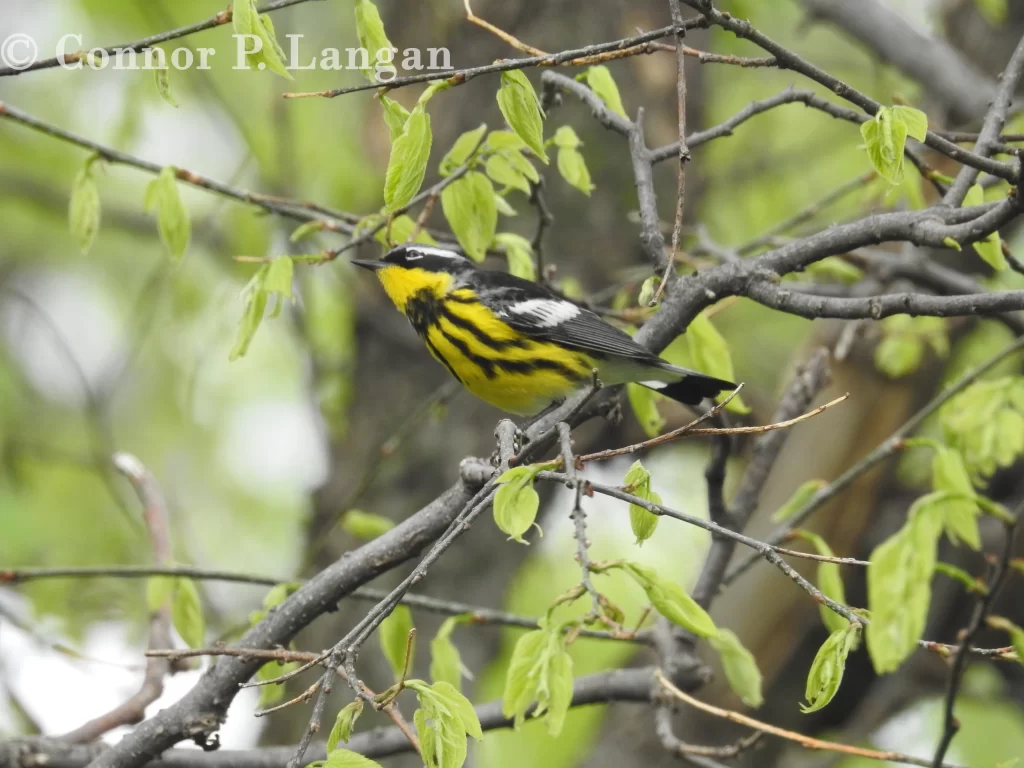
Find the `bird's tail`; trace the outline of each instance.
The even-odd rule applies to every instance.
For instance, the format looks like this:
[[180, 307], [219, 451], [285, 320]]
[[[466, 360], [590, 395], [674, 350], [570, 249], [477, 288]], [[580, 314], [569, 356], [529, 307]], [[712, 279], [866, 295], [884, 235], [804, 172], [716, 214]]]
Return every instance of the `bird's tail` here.
[[678, 402], [688, 405], [699, 405], [703, 399], [716, 397], [720, 392], [735, 390], [737, 385], [731, 382], [713, 377], [693, 371], [666, 364], [663, 369], [668, 380], [650, 380], [638, 382], [643, 386], [647, 387]]

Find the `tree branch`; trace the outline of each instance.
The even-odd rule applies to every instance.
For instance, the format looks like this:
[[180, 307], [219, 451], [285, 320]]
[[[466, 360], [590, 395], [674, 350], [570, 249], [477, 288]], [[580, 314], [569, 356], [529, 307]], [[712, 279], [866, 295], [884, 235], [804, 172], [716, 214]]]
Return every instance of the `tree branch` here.
[[860, 0], [855, 4], [839, 0], [800, 0], [813, 20], [823, 19], [832, 22], [866, 47], [883, 61], [890, 63], [912, 79], [922, 84], [934, 98], [953, 109], [960, 120], [973, 120], [986, 112], [995, 94], [995, 84], [946, 41], [920, 31], [900, 14], [878, 0]]
[[[175, 670], [175, 663], [165, 658], [147, 658], [142, 686], [128, 699], [113, 709], [88, 721], [60, 738], [70, 743], [90, 743], [116, 727], [142, 722], [145, 716], [145, 708], [163, 695], [163, 680]], [[143, 506], [143, 513], [154, 559], [161, 565], [169, 564], [173, 559], [168, 511], [164, 496], [151, 472], [134, 455], [119, 453], [112, 458], [115, 469], [129, 481]], [[150, 617], [148, 649], [171, 646], [171, 620], [169, 600], [154, 611]]]
[[[775, 56], [781, 67], [795, 71], [824, 86], [836, 94], [859, 107], [873, 117], [883, 105], [848, 84], [823, 70], [765, 35], [748, 22], [719, 11], [712, 5], [711, 0], [681, 0], [702, 14], [709, 22], [732, 32], [738, 37], [746, 39]], [[963, 164], [1008, 180], [1015, 184], [1019, 178], [1019, 168], [1010, 164], [992, 160], [982, 155], [964, 150], [932, 131], [928, 131], [924, 143], [933, 149], [942, 153]]]
[[[113, 54], [118, 50], [131, 50], [137, 52], [171, 40], [177, 39], [230, 23], [232, 19], [232, 11], [228, 9], [220, 12], [207, 20], [131, 42], [112, 46], [102, 49], [108, 54]], [[13, 69], [9, 67], [0, 67], [0, 77], [20, 75], [32, 71], [60, 66], [62, 62], [56, 57], [38, 61], [22, 69]], [[309, 0], [275, 0], [257, 8], [258, 13], [266, 13], [306, 2]], [[73, 64], [83, 59], [88, 51], [68, 52], [64, 57], [64, 63]]]
[[[975, 147], [975, 152], [981, 156], [988, 156], [997, 142], [1004, 126], [1013, 97], [1024, 71], [1024, 38], [1021, 38], [1000, 78], [1000, 83], [991, 106], [987, 113]], [[977, 166], [968, 165], [961, 169], [955, 181], [943, 199], [944, 204], [955, 206], [961, 205], [969, 189], [978, 177]]]

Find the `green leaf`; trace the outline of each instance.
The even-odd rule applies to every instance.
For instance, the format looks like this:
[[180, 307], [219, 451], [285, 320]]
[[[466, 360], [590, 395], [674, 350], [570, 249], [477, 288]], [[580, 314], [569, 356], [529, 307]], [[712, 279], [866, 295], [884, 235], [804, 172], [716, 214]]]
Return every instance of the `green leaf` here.
[[517, 70], [502, 72], [501, 79], [502, 84], [497, 95], [498, 105], [507, 123], [523, 141], [544, 163], [548, 163], [543, 140], [543, 117], [535, 90], [526, 75]]
[[288, 79], [293, 79], [284, 64], [285, 56], [277, 40], [272, 21], [268, 15], [259, 15], [255, 5], [255, 0], [238, 0], [232, 7], [232, 24], [235, 35], [253, 35], [259, 39], [261, 47], [257, 53], [246, 54], [248, 64], [260, 70], [268, 69]]
[[568, 183], [588, 196], [595, 187], [592, 182], [582, 154], [576, 149], [559, 148], [557, 159], [557, 164], [559, 172]]
[[461, 690], [462, 668], [461, 655], [451, 639], [451, 634], [455, 627], [470, 620], [469, 613], [448, 617], [441, 625], [430, 646], [431, 654], [430, 674], [434, 682], [446, 682], [451, 685], [457, 690]]
[[880, 177], [895, 185], [902, 183], [904, 170], [904, 149], [909, 127], [902, 119], [895, 118], [891, 108], [881, 107], [874, 118], [861, 124], [861, 131], [871, 164]]
[[407, 205], [420, 189], [426, 170], [432, 139], [430, 117], [420, 106], [413, 110], [405, 124], [401, 135], [394, 141], [386, 174], [384, 191], [385, 209], [390, 212]]
[[923, 111], [907, 106], [898, 105], [891, 107], [892, 119], [902, 121], [906, 128], [908, 136], [915, 139], [920, 142], [925, 142], [928, 126], [928, 120], [927, 116]]
[[489, 133], [486, 142], [486, 149], [491, 152], [499, 152], [512, 151], [519, 152], [527, 148], [526, 144], [518, 134], [512, 131], [496, 130]]
[[816, 281], [833, 282], [851, 286], [864, 278], [864, 271], [838, 256], [831, 256], [810, 264], [805, 268], [805, 272]]
[[531, 704], [536, 701], [532, 717], [546, 716], [549, 735], [555, 736], [561, 731], [572, 696], [572, 660], [565, 649], [564, 639], [559, 627], [546, 627], [525, 634], [519, 638], [513, 650], [506, 677], [502, 709], [504, 716], [514, 718], [514, 728], [520, 727]]
[[270, 264], [264, 283], [264, 291], [278, 294], [282, 298], [293, 299], [292, 286], [294, 271], [294, 264], [291, 258], [282, 256], [274, 259]]
[[144, 197], [144, 206], [149, 213], [156, 209], [158, 228], [161, 239], [173, 258], [180, 260], [186, 250], [191, 234], [191, 226], [189, 214], [182, 201], [177, 185], [176, 170], [171, 166], [165, 166], [157, 177], [148, 184]]
[[552, 140], [555, 146], [561, 149], [576, 149], [582, 145], [582, 141], [578, 137], [574, 129], [569, 126], [566, 125], [558, 127]]
[[991, 27], [998, 27], [1004, 24], [1008, 15], [1008, 0], [974, 0], [974, 4], [980, 13]]
[[926, 344], [931, 346], [938, 356], [947, 357], [949, 350], [947, 325], [943, 318], [927, 317], [912, 317], [908, 315], [898, 314], [884, 319], [881, 324], [883, 339], [876, 348], [874, 357], [877, 368], [891, 378], [900, 378], [915, 372], [920, 366], [924, 358]]
[[489, 179], [482, 173], [472, 171], [445, 187], [441, 195], [442, 209], [459, 243], [468, 255], [477, 262], [482, 261], [490, 244], [494, 240], [497, 223], [497, 210], [494, 189]]
[[[1009, 266], [1002, 251], [1000, 238], [997, 231], [989, 234], [982, 239], [975, 241], [972, 246], [977, 254], [994, 269], [998, 271], [1006, 270]], [[964, 199], [963, 207], [970, 207], [984, 204], [984, 192], [980, 184], [974, 184], [969, 189]]]
[[505, 252], [507, 259], [510, 274], [531, 281], [535, 281], [537, 277], [535, 263], [533, 259], [533, 249], [530, 241], [520, 235], [512, 233], [498, 233], [494, 239], [498, 247]]
[[257, 35], [263, 43], [260, 52], [249, 56], [259, 69], [264, 69], [260, 66], [261, 62], [267, 69], [287, 79], [292, 80], [292, 75], [287, 69], [285, 63], [286, 56], [277, 40], [272, 20], [268, 14], [257, 15], [258, 23], [253, 23], [253, 33]]
[[894, 671], [915, 648], [924, 631], [931, 594], [931, 581], [935, 567], [938, 542], [942, 529], [943, 510], [923, 497], [912, 505], [907, 523], [898, 532], [878, 546], [872, 553], [867, 571], [868, 607], [871, 612], [871, 621], [866, 631], [868, 649], [876, 671], [880, 674]]
[[520, 150], [506, 150], [499, 154], [508, 160], [513, 169], [533, 184], [539, 183], [540, 178], [539, 173], [533, 164]]
[[496, 494], [493, 504], [494, 519], [498, 527], [512, 539], [520, 543], [527, 543], [521, 536], [534, 525], [539, 506], [539, 497], [533, 486], [535, 475], [549, 465], [540, 464], [513, 468], [502, 474], [497, 480], [501, 485]]
[[368, 67], [362, 69], [364, 75], [372, 82], [377, 82], [374, 66], [379, 62], [379, 50], [384, 49], [393, 49], [392, 45], [386, 34], [378, 9], [370, 0], [356, 0], [355, 8], [356, 30], [361, 47], [367, 51], [368, 57]]
[[197, 588], [192, 580], [184, 577], [176, 577], [175, 581], [171, 606], [171, 617], [174, 628], [190, 648], [203, 648], [205, 633], [205, 627], [200, 600]]
[[146, 582], [146, 588], [147, 606], [150, 613], [154, 613], [158, 611], [170, 600], [174, 590], [175, 582], [174, 577], [168, 576], [150, 576]]
[[497, 213], [507, 216], [516, 216], [517, 212], [502, 196], [495, 193], [495, 204]]
[[291, 234], [289, 240], [293, 243], [297, 242], [311, 235], [321, 231], [326, 227], [327, 222], [323, 220], [313, 220], [304, 223], [295, 229]]
[[433, 697], [449, 711], [461, 723], [465, 734], [478, 740], [483, 738], [483, 731], [477, 715], [471, 702], [454, 686], [445, 681], [439, 681], [430, 686]]
[[284, 582], [276, 585], [269, 590], [263, 601], [262, 605], [265, 611], [269, 611], [284, 602], [284, 600], [300, 588], [301, 582]]
[[471, 703], [454, 687], [444, 681], [429, 685], [423, 680], [409, 680], [405, 686], [416, 691], [421, 707], [414, 714], [414, 720], [420, 740], [422, 757], [427, 768], [459, 768], [465, 760], [467, 752], [466, 736], [482, 739], [482, 729]]
[[[733, 365], [726, 341], [713, 325], [705, 312], [699, 315], [691, 322], [682, 338], [687, 367], [697, 370], [705, 374], [731, 381], [735, 379]], [[750, 409], [737, 394], [726, 406], [726, 410], [741, 414], [750, 413]], [[729, 393], [722, 393], [716, 400], [720, 403]]]
[[399, 603], [394, 609], [381, 623], [378, 630], [378, 635], [383, 653], [392, 669], [396, 681], [400, 680], [403, 672], [406, 668], [406, 654], [408, 648], [409, 656], [408, 665], [411, 669], [415, 648], [415, 641], [410, 644], [409, 635], [413, 628], [413, 622], [411, 612], [407, 606]]
[[731, 689], [749, 706], [757, 708], [763, 703], [762, 686], [762, 677], [752, 654], [741, 643], [736, 635], [728, 629], [719, 629], [717, 634], [709, 637], [709, 642], [719, 654]]
[[979, 512], [978, 505], [973, 501], [974, 491], [965, 463], [959, 451], [940, 445], [934, 455], [932, 465], [934, 491], [945, 491], [954, 495], [940, 502], [944, 510], [943, 521], [946, 534], [954, 546], [961, 539], [974, 550], [981, 550], [981, 540], [977, 519]]
[[340, 523], [342, 529], [356, 538], [368, 541], [377, 538], [392, 529], [395, 525], [393, 521], [383, 516], [366, 512], [358, 509], [350, 509], [342, 517]]
[[642, 307], [650, 306], [654, 298], [656, 292], [661, 282], [660, 275], [652, 275], [644, 280], [641, 286], [638, 297], [638, 305]]
[[645, 591], [648, 598], [661, 615], [673, 623], [686, 629], [701, 637], [710, 637], [716, 635], [718, 630], [705, 610], [694, 601], [678, 584], [661, 578], [653, 569], [627, 562], [622, 567]]
[[234, 360], [245, 354], [263, 318], [268, 299], [268, 294], [264, 288], [264, 282], [269, 269], [269, 265], [263, 265], [255, 274], [242, 292], [242, 298], [244, 307], [235, 344], [230, 352], [229, 359]]
[[506, 679], [503, 696], [503, 714], [507, 717], [515, 717], [515, 728], [519, 727], [529, 703], [533, 701], [537, 686], [532, 677], [538, 673], [538, 664], [547, 648], [550, 634], [543, 628], [523, 634], [518, 640], [513, 649], [506, 675]]
[[383, 95], [378, 95], [377, 97], [382, 106], [385, 121], [389, 128], [390, 134], [390, 140], [393, 145], [398, 138], [403, 133], [405, 125], [409, 118], [411, 113], [403, 106], [399, 103]]
[[945, 440], [961, 454], [974, 485], [983, 485], [985, 479], [1001, 467], [1010, 467], [1024, 452], [1024, 376], [1008, 376], [1000, 378], [977, 381], [948, 401], [939, 411]]
[[[651, 489], [651, 480], [649, 472], [643, 467], [641, 461], [636, 460], [624, 478], [624, 485], [632, 489], [629, 493], [653, 504], [660, 505], [662, 501], [660, 496]], [[629, 508], [631, 528], [636, 540], [636, 544], [640, 545], [652, 536], [659, 522], [659, 516], [638, 505], [631, 503]]]
[[848, 624], [844, 628], [833, 631], [820, 648], [813, 661], [808, 676], [805, 695], [808, 706], [801, 705], [801, 712], [810, 713], [821, 709], [831, 701], [840, 687], [848, 654], [856, 645], [861, 626], [854, 624]]
[[616, 84], [608, 68], [602, 64], [589, 67], [585, 74], [587, 83], [590, 88], [606, 105], [612, 111], [624, 118], [628, 119]]
[[900, 335], [901, 336], [886, 336], [876, 348], [874, 358], [877, 369], [893, 379], [904, 377], [916, 371], [923, 360], [924, 348], [920, 340], [913, 337]]
[[[817, 573], [817, 585], [823, 594], [842, 605], [846, 605], [845, 591], [838, 563], [819, 562]], [[844, 629], [848, 626], [849, 622], [846, 618], [836, 613], [826, 605], [820, 605], [819, 609], [822, 620], [828, 630], [834, 632]], [[813, 544], [819, 555], [827, 557], [835, 557], [834, 553], [822, 537], [809, 531], [799, 530], [794, 532], [805, 540]]]
[[1019, 663], [1024, 664], [1024, 630], [1006, 618], [995, 616], [989, 616], [987, 620], [988, 625], [995, 629], [1002, 630], [1008, 633]]
[[773, 515], [772, 521], [778, 523], [791, 518], [805, 507], [815, 495], [819, 491], [828, 485], [826, 481], [819, 479], [812, 479], [801, 484], [787, 502], [780, 507]]
[[486, 124], [481, 124], [478, 128], [465, 132], [459, 136], [449, 151], [445, 154], [440, 163], [439, 172], [442, 177], [446, 177], [468, 161], [480, 148], [483, 136], [487, 129]]
[[561, 733], [565, 719], [571, 704], [573, 688], [573, 662], [571, 656], [564, 650], [560, 653], [556, 653], [551, 657], [548, 684], [549, 689], [546, 720], [548, 734], [554, 738]]
[[530, 183], [526, 177], [514, 167], [506, 155], [495, 154], [488, 158], [485, 165], [486, 172], [493, 182], [499, 185], [519, 190], [530, 195]]
[[943, 574], [961, 583], [969, 592], [981, 594], [986, 594], [988, 590], [984, 583], [980, 581], [963, 569], [950, 563], [941, 562], [937, 562], [935, 566], [935, 572]]
[[242, 35], [253, 34], [253, 26], [256, 15], [253, 0], [238, 0], [232, 7], [232, 23], [234, 35]]
[[169, 75], [169, 68], [163, 67], [154, 68], [155, 83], [157, 91], [161, 98], [170, 105], [176, 108], [180, 106], [174, 98], [171, 91]]
[[959, 252], [962, 250], [959, 242], [950, 236], [948, 236], [943, 239], [943, 244], [947, 247]]
[[[405, 243], [410, 241], [410, 237], [416, 229], [416, 223], [410, 216], [403, 214], [392, 219], [390, 227], [386, 226], [379, 230], [374, 236], [378, 241], [388, 247], [397, 244]], [[437, 245], [436, 240], [427, 232], [421, 228], [412, 242], [430, 245]], [[390, 228], [390, 241], [388, 238]]]
[[638, 384], [628, 383], [626, 389], [628, 399], [633, 413], [645, 434], [650, 438], [659, 435], [666, 422], [657, 409], [657, 401], [661, 396], [654, 391]]
[[343, 749], [335, 749], [327, 755], [327, 758], [319, 768], [381, 768], [380, 764], [358, 753]]
[[83, 256], [91, 249], [99, 229], [101, 216], [101, 205], [97, 187], [93, 178], [92, 169], [94, 158], [90, 158], [76, 175], [72, 188], [68, 211], [70, 232], [76, 237]]
[[338, 712], [336, 719], [327, 740], [327, 755], [335, 751], [339, 741], [347, 743], [350, 739], [355, 723], [364, 708], [362, 699], [357, 699], [347, 705]]

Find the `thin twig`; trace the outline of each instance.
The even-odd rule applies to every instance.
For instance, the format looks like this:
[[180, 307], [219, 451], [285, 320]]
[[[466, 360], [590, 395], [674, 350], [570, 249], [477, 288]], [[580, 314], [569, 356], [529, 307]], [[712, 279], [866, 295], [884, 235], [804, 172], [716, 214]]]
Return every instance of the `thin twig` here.
[[[681, 32], [677, 37], [676, 64], [677, 116], [679, 142], [678, 149], [677, 192], [673, 227], [671, 239], [671, 252], [663, 274], [648, 306], [656, 306], [661, 299], [673, 270], [678, 253], [680, 236], [683, 223], [686, 181], [686, 165], [690, 159], [690, 153], [686, 143], [686, 113], [687, 87], [685, 69], [685, 55]], [[683, 18], [678, 0], [670, 0], [669, 4], [672, 21], [681, 29]]]
[[968, 650], [974, 639], [984, 626], [988, 614], [1004, 585], [1011, 570], [1010, 565], [1014, 549], [1014, 541], [1017, 523], [1024, 514], [1024, 503], [1014, 512], [1013, 521], [1004, 524], [1004, 544], [1000, 558], [993, 566], [988, 588], [979, 597], [972, 616], [960, 642], [960, 647], [955, 653], [944, 707], [943, 730], [931, 764], [931, 768], [941, 768], [947, 751], [954, 737], [960, 729], [960, 724], [955, 715], [955, 707], [969, 658]]
[[[884, 106], [849, 84], [830, 74], [770, 38], [747, 21], [736, 18], [715, 8], [709, 0], [681, 0], [703, 15], [710, 23], [733, 32], [736, 36], [746, 39], [774, 56], [778, 62], [778, 66], [794, 71], [824, 86], [842, 98], [858, 106], [869, 116], [873, 116]], [[944, 154], [962, 164], [1016, 183], [1019, 176], [1019, 168], [1013, 164], [996, 161], [977, 153], [965, 150], [932, 131], [927, 131], [924, 143], [931, 148]]]
[[[147, 578], [153, 576], [183, 577], [198, 580], [222, 581], [267, 586], [274, 586], [290, 580], [286, 579], [194, 567], [178, 566], [159, 567], [153, 566], [86, 566], [85, 567], [59, 568], [0, 569], [0, 584], [16, 584], [51, 578]], [[470, 623], [530, 629], [536, 629], [539, 625], [534, 618], [455, 601], [414, 594], [405, 594], [400, 601], [407, 606], [449, 616], [466, 615]], [[647, 637], [643, 632], [627, 638], [618, 633], [584, 629], [578, 633], [588, 638], [616, 640], [625, 639], [647, 643]], [[349, 596], [355, 599], [378, 602], [386, 598], [389, 592], [369, 587], [361, 587]]]
[[[207, 20], [131, 42], [102, 48], [110, 56], [121, 50], [141, 51], [167, 41], [178, 39], [209, 29], [230, 23], [232, 19], [231, 9], [220, 12]], [[64, 53], [63, 62], [57, 57], [37, 61], [22, 69], [14, 69], [10, 67], [0, 67], [0, 77], [20, 75], [32, 71], [77, 63], [85, 58], [87, 50]], [[258, 13], [263, 14], [302, 3], [308, 0], [275, 0], [256, 9]]]
[[[340, 212], [334, 212], [322, 206], [306, 202], [286, 200], [236, 188], [182, 168], [175, 168], [176, 178], [195, 187], [258, 207], [268, 212], [301, 221], [320, 221], [326, 230], [350, 235], [354, 227], [350, 222], [352, 215]], [[159, 175], [165, 166], [98, 143], [48, 123], [10, 105], [0, 101], [0, 119], [7, 119], [95, 153], [106, 162], [133, 167], [153, 175]]]
[[[1008, 357], [1024, 349], [1024, 336], [1018, 338], [984, 362], [964, 374], [955, 382], [933, 398], [890, 436], [828, 485], [815, 493], [795, 514], [766, 538], [767, 544], [776, 545], [785, 540], [794, 528], [800, 527], [823, 505], [851, 485], [856, 478], [901, 450], [904, 438], [913, 432], [933, 413], [952, 398]], [[755, 555], [742, 561], [726, 574], [722, 581], [721, 589], [727, 586], [751, 567], [759, 558]]]
[[490, 32], [517, 50], [532, 56], [548, 56], [545, 52], [521, 42], [513, 36], [474, 14], [471, 8], [470, 0], [464, 0], [464, 6], [467, 20], [472, 23]]
[[[976, 154], [985, 158], [994, 150], [994, 145], [1004, 126], [1018, 84], [1024, 74], [1024, 37], [1022, 37], [1015, 49], [1000, 78], [1000, 83], [991, 106], [988, 111], [974, 148]], [[967, 163], [960, 171], [943, 199], [944, 204], [956, 207], [962, 204], [966, 195], [978, 176], [978, 168]]]
[[[932, 768], [932, 762], [897, 752], [876, 750], [817, 739], [772, 725], [737, 712], [705, 703], [681, 690], [665, 677], [661, 670], [656, 670], [655, 675], [657, 680], [667, 694], [702, 711], [738, 724], [790, 741], [810, 750], [825, 750], [870, 759], [895, 762], [927, 768]], [[939, 768], [966, 768], [957, 764], [941, 763]]]
[[[303, 98], [316, 97], [331, 98], [356, 92], [385, 88], [389, 91], [415, 84], [438, 80], [442, 74], [450, 85], [460, 85], [480, 75], [537, 67], [551, 67], [570, 64], [573, 60], [582, 59], [603, 53], [609, 53], [628, 48], [640, 48], [643, 43], [660, 39], [675, 34], [678, 28], [669, 26], [631, 37], [545, 55], [537, 55], [521, 59], [503, 60], [487, 65], [442, 72], [432, 72], [396, 78], [386, 83], [373, 82], [349, 87], [316, 92], [295, 92], [282, 94], [286, 98]], [[688, 19], [685, 25], [687, 29], [701, 28], [707, 25], [703, 19]], [[645, 51], [637, 50], [639, 54]]]
[[570, 477], [574, 496], [573, 508], [571, 514], [574, 525], [574, 537], [576, 541], [576, 557], [581, 570], [581, 584], [592, 599], [592, 614], [595, 621], [602, 616], [601, 605], [601, 596], [591, 581], [591, 561], [589, 555], [589, 543], [587, 539], [586, 518], [582, 506], [583, 485], [578, 476], [577, 460], [574, 455], [572, 448], [571, 428], [566, 422], [558, 422], [557, 427], [560, 439], [560, 452], [566, 475]]
[[[118, 453], [113, 456], [114, 468], [129, 481], [143, 506], [143, 513], [154, 559], [162, 566], [172, 562], [172, 550], [168, 510], [163, 494], [151, 472], [136, 457], [126, 453]], [[117, 707], [85, 723], [61, 738], [69, 743], [90, 743], [116, 727], [140, 722], [145, 716], [145, 709], [163, 694], [164, 679], [176, 669], [167, 659], [149, 658], [145, 666], [143, 681], [138, 691]], [[148, 647], [151, 649], [171, 645], [171, 623], [169, 597], [150, 617]]]
[[809, 419], [850, 398], [849, 392], [845, 394], [792, 419], [765, 425], [738, 427], [722, 427], [700, 428], [696, 426], [720, 411], [728, 401], [739, 393], [740, 386], [727, 399], [690, 423], [673, 431], [639, 443], [615, 449], [610, 449], [578, 457], [581, 462], [604, 460], [623, 454], [630, 454], [688, 436], [748, 434], [760, 434], [790, 427]]

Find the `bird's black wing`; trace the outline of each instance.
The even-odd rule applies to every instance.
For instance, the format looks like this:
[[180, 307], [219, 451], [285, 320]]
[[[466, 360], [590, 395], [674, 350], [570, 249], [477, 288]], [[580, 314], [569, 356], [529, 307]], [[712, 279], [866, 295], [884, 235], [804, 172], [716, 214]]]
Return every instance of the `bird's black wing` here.
[[527, 335], [579, 350], [606, 356], [621, 356], [656, 365], [667, 363], [633, 340], [628, 334], [604, 321], [596, 314], [558, 296], [539, 285], [505, 273], [481, 271], [478, 275], [481, 301], [515, 329]]
[[604, 321], [594, 313], [561, 298], [541, 286], [504, 273], [481, 272], [476, 275], [477, 291], [481, 301], [517, 331], [529, 336], [588, 353], [600, 359], [624, 358], [644, 366], [661, 369], [679, 376], [677, 380], [664, 380], [655, 375], [652, 380], [640, 383], [668, 397], [689, 405], [697, 405], [705, 398], [713, 398], [721, 391], [736, 388], [733, 383], [697, 372], [674, 366], [640, 345], [624, 332]]

